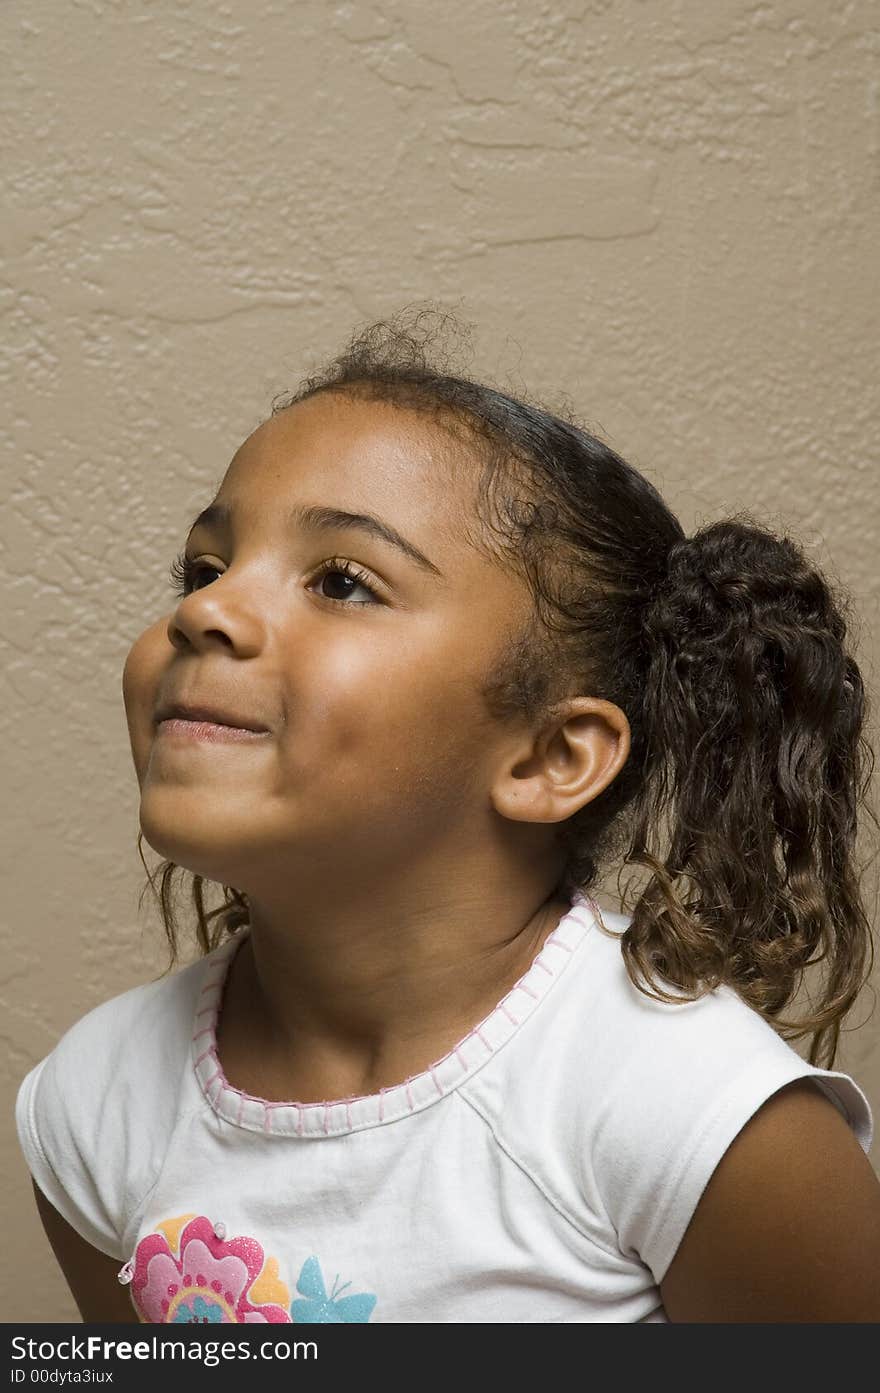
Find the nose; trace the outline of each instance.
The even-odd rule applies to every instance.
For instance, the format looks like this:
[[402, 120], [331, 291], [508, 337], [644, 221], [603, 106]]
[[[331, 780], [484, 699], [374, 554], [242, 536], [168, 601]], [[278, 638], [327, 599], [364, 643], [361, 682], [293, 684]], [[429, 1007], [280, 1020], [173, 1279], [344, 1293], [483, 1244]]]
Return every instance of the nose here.
[[193, 591], [182, 599], [168, 620], [167, 637], [172, 646], [180, 652], [207, 651], [218, 647], [242, 657], [252, 656], [262, 649], [264, 637], [264, 629], [257, 610], [245, 602], [244, 597], [231, 587], [219, 592], [220, 579], [201, 589]]

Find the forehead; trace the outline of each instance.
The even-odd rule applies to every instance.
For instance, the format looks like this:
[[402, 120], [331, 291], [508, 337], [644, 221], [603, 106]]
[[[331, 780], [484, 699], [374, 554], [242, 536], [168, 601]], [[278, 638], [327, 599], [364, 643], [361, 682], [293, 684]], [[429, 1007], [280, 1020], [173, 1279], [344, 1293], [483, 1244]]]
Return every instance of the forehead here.
[[261, 425], [238, 449], [222, 485], [222, 497], [258, 511], [302, 501], [379, 514], [403, 532], [418, 532], [423, 539], [461, 545], [478, 527], [476, 496], [480, 462], [440, 427], [421, 414], [381, 401], [364, 401], [341, 393], [321, 392], [280, 412]]

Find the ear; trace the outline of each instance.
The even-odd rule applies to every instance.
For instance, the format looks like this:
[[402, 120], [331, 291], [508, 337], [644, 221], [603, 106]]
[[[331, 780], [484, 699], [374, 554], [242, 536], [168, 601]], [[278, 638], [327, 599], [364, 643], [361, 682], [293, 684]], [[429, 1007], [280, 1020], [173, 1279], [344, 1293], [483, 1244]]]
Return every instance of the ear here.
[[510, 750], [489, 792], [492, 805], [500, 815], [514, 821], [555, 823], [567, 819], [600, 794], [617, 775], [630, 754], [630, 728], [626, 715], [618, 706], [603, 700], [581, 697], [568, 699], [556, 706], [537, 734], [533, 731]]

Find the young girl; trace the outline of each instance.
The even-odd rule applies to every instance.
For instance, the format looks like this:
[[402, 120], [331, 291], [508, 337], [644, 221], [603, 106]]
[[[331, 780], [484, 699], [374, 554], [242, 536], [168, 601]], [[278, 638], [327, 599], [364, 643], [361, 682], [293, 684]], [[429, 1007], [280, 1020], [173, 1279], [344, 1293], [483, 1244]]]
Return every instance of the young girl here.
[[[164, 1322], [839, 1322], [880, 1320], [880, 1185], [867, 1158], [874, 1124], [864, 1092], [833, 1066], [841, 1023], [866, 982], [871, 936], [852, 861], [862, 787], [866, 698], [858, 666], [845, 649], [844, 604], [797, 546], [738, 516], [688, 537], [653, 487], [606, 445], [571, 422], [433, 365], [418, 325], [374, 324], [245, 440], [174, 568], [181, 598], [133, 644], [122, 678], [145, 840], [165, 859], [160, 900], [174, 954], [173, 873], [190, 871], [203, 958], [91, 1010], [21, 1084], [17, 1126], [48, 1237], [85, 1320]], [[589, 891], [612, 856], [650, 872], [631, 908], [603, 914]], [[800, 1024], [783, 1016], [809, 964], [824, 961], [827, 981]], [[222, 908], [204, 911], [203, 881], [224, 886]], [[814, 1032], [809, 1064], [786, 1040]]]

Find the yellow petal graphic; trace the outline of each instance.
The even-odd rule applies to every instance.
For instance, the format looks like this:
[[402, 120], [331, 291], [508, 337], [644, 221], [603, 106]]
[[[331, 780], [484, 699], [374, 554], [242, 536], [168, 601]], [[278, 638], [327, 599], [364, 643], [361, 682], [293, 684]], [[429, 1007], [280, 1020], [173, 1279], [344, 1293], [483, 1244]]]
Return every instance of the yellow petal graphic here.
[[278, 1304], [287, 1310], [290, 1300], [289, 1289], [279, 1277], [277, 1258], [267, 1257], [260, 1274], [247, 1293], [247, 1299], [253, 1304]]
[[178, 1254], [179, 1237], [182, 1229], [188, 1221], [196, 1217], [192, 1212], [178, 1217], [170, 1219], [156, 1225], [156, 1229], [164, 1234], [173, 1253]]

